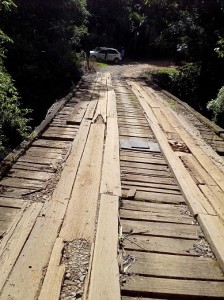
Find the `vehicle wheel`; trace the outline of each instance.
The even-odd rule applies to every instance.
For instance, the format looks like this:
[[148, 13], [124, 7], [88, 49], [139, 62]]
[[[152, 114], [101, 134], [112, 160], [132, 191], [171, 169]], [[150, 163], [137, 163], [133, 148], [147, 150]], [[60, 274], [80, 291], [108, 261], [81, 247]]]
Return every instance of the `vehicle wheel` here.
[[97, 60], [96, 56], [92, 56], [91, 55], [90, 60], [95, 62]]
[[121, 61], [117, 58], [115, 58], [114, 61], [115, 64], [117, 64]]

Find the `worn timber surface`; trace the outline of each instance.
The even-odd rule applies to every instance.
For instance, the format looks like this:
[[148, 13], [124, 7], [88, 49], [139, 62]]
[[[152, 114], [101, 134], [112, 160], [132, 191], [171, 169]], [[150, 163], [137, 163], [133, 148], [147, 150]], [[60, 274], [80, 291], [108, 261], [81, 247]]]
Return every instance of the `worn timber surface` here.
[[39, 134], [12, 165], [0, 182], [0, 261], [2, 268], [0, 275], [0, 299], [15, 300], [73, 300], [111, 300], [224, 299], [224, 164], [221, 157], [224, 147], [220, 129], [205, 126], [201, 117], [195, 113], [190, 124], [176, 111], [171, 110], [173, 101], [177, 101], [179, 110], [186, 107], [169, 95], [140, 81], [113, 76], [105, 72], [86, 78], [49, 120], [44, 123]]

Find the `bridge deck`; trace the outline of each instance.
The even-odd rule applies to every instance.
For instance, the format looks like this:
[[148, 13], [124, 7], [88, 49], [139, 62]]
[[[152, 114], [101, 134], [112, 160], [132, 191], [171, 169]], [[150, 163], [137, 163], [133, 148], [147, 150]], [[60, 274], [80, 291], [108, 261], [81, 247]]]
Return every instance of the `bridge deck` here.
[[[224, 168], [222, 158], [205, 141], [196, 130], [183, 119], [171, 105], [168, 96], [138, 81], [112, 80], [110, 74], [97, 74], [95, 80], [83, 82], [76, 93], [55, 116], [50, 123], [13, 165], [1, 181], [0, 208], [0, 232], [2, 237], [0, 245], [0, 260], [2, 268], [0, 276], [0, 299], [53, 299], [130, 300], [143, 299], [224, 299], [224, 204]], [[221, 137], [210, 138], [211, 129], [203, 129], [200, 124], [200, 130], [207, 133], [212, 145], [219, 143], [217, 152], [221, 153], [224, 142]]]

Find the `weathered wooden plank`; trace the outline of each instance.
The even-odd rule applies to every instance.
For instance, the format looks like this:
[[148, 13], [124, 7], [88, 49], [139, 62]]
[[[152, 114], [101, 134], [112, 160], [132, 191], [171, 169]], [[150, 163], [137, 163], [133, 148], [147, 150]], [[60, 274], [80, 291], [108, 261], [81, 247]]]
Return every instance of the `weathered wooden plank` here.
[[22, 178], [27, 179], [33, 179], [42, 181], [46, 181], [50, 179], [52, 176], [52, 174], [50, 173], [38, 171], [32, 171], [32, 172], [28, 170], [24, 171], [25, 170], [20, 170], [13, 168], [9, 171], [11, 172], [7, 175], [10, 177]]
[[25, 200], [21, 198], [22, 199], [15, 199], [4, 197], [0, 197], [0, 206], [3, 207], [10, 207], [20, 209], [23, 207], [26, 202]]
[[141, 275], [149, 276], [162, 277], [182, 279], [213, 280], [222, 280], [224, 283], [224, 277], [223, 273], [215, 260], [206, 258], [186, 256], [173, 255], [165, 254], [140, 252], [128, 251], [127, 253], [136, 258], [136, 261], [130, 267], [130, 272]]
[[178, 238], [193, 239], [197, 239], [201, 231], [199, 227], [199, 226], [194, 225], [190, 225], [186, 226], [186, 224], [163, 223], [157, 222], [134, 221], [132, 220], [121, 220], [121, 224], [123, 227], [123, 231], [126, 233], [133, 231], [134, 234], [140, 234], [165, 237], [173, 237]]
[[157, 193], [161, 194], [162, 197], [164, 193], [165, 194], [179, 195], [181, 194], [178, 190], [166, 189], [160, 188], [162, 189], [160, 189], [156, 187], [144, 186], [140, 185], [137, 183], [133, 184], [125, 183], [122, 180], [122, 189], [124, 188], [130, 190], [128, 189], [135, 188], [139, 191], [143, 191]]
[[[117, 257], [118, 229], [118, 210], [119, 200], [118, 196], [106, 195], [101, 195], [101, 199], [97, 231], [95, 245], [93, 261], [90, 282], [89, 295], [88, 299], [93, 300], [97, 299], [100, 300], [116, 300], [120, 299], [120, 294], [119, 273]], [[107, 268], [104, 266], [107, 265]]]
[[207, 239], [210, 244], [213, 251], [223, 271], [224, 271], [224, 223], [216, 216], [203, 215], [199, 215], [197, 218], [202, 229], [205, 234]]
[[156, 184], [161, 183], [161, 187], [163, 185], [169, 185], [177, 187], [177, 189], [179, 189], [174, 179], [172, 178], [165, 178], [157, 176], [145, 176], [133, 174], [125, 174], [122, 176], [122, 180], [133, 182], [148, 183], [154, 183]]
[[42, 164], [38, 164], [26, 162], [15, 162], [17, 163], [13, 165], [13, 169], [16, 170], [20, 170], [35, 171], [42, 172], [53, 173], [55, 172], [54, 167], [53, 169], [51, 165]]
[[[97, 205], [101, 173], [101, 168], [103, 153], [104, 136], [105, 124], [93, 124], [91, 127], [90, 132], [77, 175], [71, 198], [62, 228], [61, 235], [66, 241], [71, 241], [77, 238], [84, 238], [89, 241], [93, 241], [95, 222], [95, 217]], [[79, 212], [74, 219], [74, 211]]]
[[107, 119], [107, 74], [102, 74], [101, 84], [101, 88], [99, 94], [100, 92], [99, 98], [96, 109], [95, 114], [93, 118], [93, 122], [95, 122], [98, 117], [101, 116], [104, 123], [106, 123]]
[[119, 138], [117, 122], [117, 117], [108, 117], [107, 122], [107, 131], [103, 161], [102, 176], [100, 189], [100, 193], [105, 194], [109, 193], [113, 195], [121, 196], [121, 190], [120, 171], [119, 148]]
[[[43, 205], [44, 204], [38, 203], [34, 203], [29, 207], [27, 208], [15, 229], [11, 237], [3, 248], [0, 248], [0, 261], [2, 269], [0, 276], [0, 289], [1, 291], [14, 265], [17, 260], [24, 245], [33, 227], [37, 217]], [[19, 272], [20, 276], [22, 268]], [[0, 296], [4, 299], [3, 295]], [[5, 295], [6, 298], [9, 295]], [[20, 298], [15, 298], [18, 299]]]
[[[13, 271], [9, 280], [9, 282], [4, 291], [8, 298], [8, 294], [17, 299], [33, 299], [36, 294], [43, 276], [42, 270], [47, 264], [56, 238], [64, 216], [72, 189], [79, 163], [85, 147], [90, 125], [90, 121], [86, 121], [81, 124], [80, 130], [73, 144], [70, 157], [67, 160], [57, 187], [54, 192], [50, 203], [46, 203], [41, 215], [38, 219], [28, 241], [27, 242]], [[13, 285], [13, 289], [10, 288], [10, 283], [16, 282], [16, 285]], [[26, 291], [26, 286], [29, 286], [29, 291]], [[28, 267], [32, 265], [32, 269]], [[8, 289], [11, 293], [7, 292]]]
[[80, 101], [76, 106], [74, 110], [71, 114], [67, 120], [66, 124], [80, 124], [85, 114], [87, 108], [89, 104], [89, 101]]
[[[152, 202], [159, 203], [163, 203], [180, 204], [186, 204], [184, 199], [182, 195], [168, 194], [164, 194], [152, 192], [146, 192], [138, 191], [137, 189], [136, 194], [134, 199], [140, 201]], [[122, 190], [122, 194], [126, 195], [127, 193], [128, 188], [123, 188]]]
[[170, 204], [160, 204], [156, 203], [144, 202], [130, 200], [126, 200], [122, 199], [120, 206], [121, 208], [126, 209], [138, 211], [143, 211], [157, 213], [162, 213], [167, 214], [165, 213], [176, 215], [181, 215], [181, 213], [184, 217], [184, 211], [188, 210], [187, 206]]
[[55, 163], [61, 160], [59, 159], [47, 158], [39, 157], [37, 161], [37, 158], [32, 156], [24, 155], [25, 156], [21, 156], [18, 161], [19, 162], [33, 163], [43, 165], [43, 164], [46, 165], [50, 165], [52, 162]]
[[[160, 147], [164, 154], [166, 158], [168, 163], [172, 170], [187, 201], [193, 213], [196, 215], [199, 213], [205, 213], [214, 214], [214, 211], [204, 196], [198, 188], [193, 180], [190, 175], [180, 161], [178, 157], [175, 156], [173, 151], [168, 144], [168, 142], [162, 131], [152, 110], [149, 105], [148, 98], [142, 98], [136, 93], [141, 104], [147, 115], [148, 120], [151, 127], [159, 143]], [[143, 92], [142, 94], [144, 97], [145, 95]], [[132, 83], [134, 86], [136, 84]]]
[[171, 238], [151, 236], [137, 235], [133, 234], [124, 239], [124, 244], [125, 250], [131, 250], [151, 252], [172, 254], [185, 255], [200, 256], [200, 254], [196, 253], [196, 252], [192, 250], [194, 249], [193, 244], [197, 244], [197, 240], [192, 240], [175, 238]]
[[36, 191], [40, 190], [40, 188], [32, 188], [28, 189], [22, 188], [8, 187], [4, 187], [2, 191], [1, 192], [1, 196], [4, 197], [15, 198], [19, 198], [26, 195], [27, 194], [29, 194]]
[[[52, 201], [44, 206], [41, 212], [41, 216], [38, 217], [32, 230], [24, 246], [4, 287], [2, 293], [3, 299], [7, 297], [15, 298], [19, 300], [26, 299], [34, 299], [43, 276], [43, 268], [47, 265], [55, 241], [67, 206], [66, 204], [58, 201]], [[20, 241], [20, 236], [17, 237]], [[29, 289], [26, 289], [28, 285]]]
[[152, 160], [152, 161], [148, 163], [144, 163], [132, 162], [131, 157], [129, 160], [123, 161], [121, 157], [120, 162], [121, 167], [128, 167], [137, 169], [141, 170], [139, 169], [155, 170], [160, 171], [158, 170], [165, 171], [169, 171], [168, 166], [161, 164], [157, 164], [157, 162], [156, 162]]
[[46, 184], [44, 182], [36, 180], [32, 180], [19, 178], [15, 178], [5, 177], [0, 183], [0, 185], [5, 186], [12, 187], [25, 188], [29, 189], [30, 188], [45, 188], [46, 186]]
[[193, 299], [193, 297], [199, 297], [202, 299], [206, 297], [215, 297], [223, 299], [224, 295], [224, 282], [210, 281], [189, 280], [185, 280], [162, 278], [157, 278], [137, 276], [130, 276], [121, 288], [124, 294], [130, 293], [138, 295], [144, 295], [144, 297], [163, 297], [172, 296], [173, 298], [180, 299], [183, 295], [187, 299]]
[[42, 136], [42, 138], [53, 139], [53, 140], [58, 139], [60, 141], [73, 141], [75, 137], [75, 134], [66, 134], [62, 135], [62, 134], [51, 133], [45, 132]]
[[61, 257], [64, 244], [63, 240], [61, 238], [57, 238], [57, 239], [54, 246], [48, 266], [47, 270], [42, 287], [41, 288], [40, 294], [38, 298], [38, 300], [55, 300], [60, 298], [61, 287], [63, 278], [64, 277], [65, 267], [64, 265], [60, 265]]
[[133, 220], [148, 221], [165, 222], [169, 223], [186, 224], [194, 224], [194, 219], [190, 217], [182, 215], [181, 214], [177, 215], [167, 213], [155, 212], [149, 212], [137, 211], [121, 209], [120, 212], [120, 218], [128, 220], [128, 219]]
[[145, 148], [145, 152], [138, 151], [134, 151], [137, 149], [132, 149], [126, 150], [128, 149], [123, 150], [122, 148], [121, 152], [120, 157], [121, 155], [121, 160], [126, 161], [130, 161], [138, 163], [147, 164], [151, 164], [166, 165], [167, 167], [167, 163], [164, 158], [161, 158], [160, 154], [151, 154]]
[[123, 166], [121, 170], [123, 174], [132, 175], [148, 176], [152, 177], [167, 178], [172, 178], [173, 180], [173, 176], [172, 173], [167, 170], [168, 171], [157, 170], [143, 169], [131, 167]]
[[125, 185], [129, 185], [137, 187], [143, 187], [148, 188], [146, 187], [153, 188], [157, 188], [163, 190], [166, 194], [167, 190], [178, 191], [180, 191], [179, 187], [177, 185], [173, 184], [174, 185], [167, 183], [169, 184], [163, 183], [159, 184], [159, 180], [153, 180], [153, 177], [151, 181], [149, 178], [148, 182], [146, 181], [135, 181], [127, 180], [126, 175], [123, 179], [122, 177], [122, 184]]
[[0, 210], [0, 221], [1, 221], [7, 224], [7, 226], [9, 225], [18, 212], [19, 210], [15, 208], [9, 207], [2, 207], [1, 205]]

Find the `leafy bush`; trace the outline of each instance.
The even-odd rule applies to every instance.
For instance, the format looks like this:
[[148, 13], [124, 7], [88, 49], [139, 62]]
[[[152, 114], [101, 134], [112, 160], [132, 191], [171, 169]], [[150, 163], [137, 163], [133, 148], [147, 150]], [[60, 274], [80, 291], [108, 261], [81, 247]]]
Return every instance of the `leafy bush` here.
[[0, 63], [0, 151], [9, 152], [11, 148], [16, 146], [23, 138], [26, 138], [31, 128], [28, 125], [29, 119], [26, 117], [30, 110], [20, 108], [20, 103], [17, 90], [14, 86], [10, 75], [6, 71], [4, 67]]
[[215, 122], [219, 122], [218, 121], [222, 122], [222, 127], [224, 124], [224, 120], [223, 122], [224, 116], [224, 85], [219, 91], [216, 99], [214, 99], [208, 102], [207, 107], [208, 109], [212, 111], [213, 115], [213, 118]]

